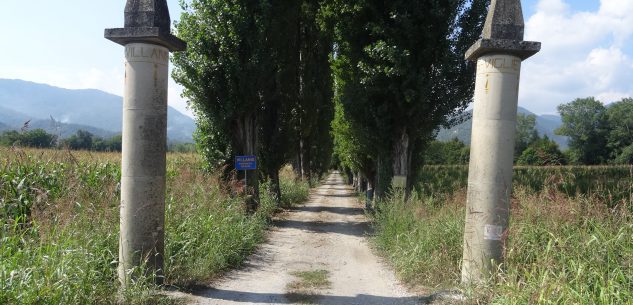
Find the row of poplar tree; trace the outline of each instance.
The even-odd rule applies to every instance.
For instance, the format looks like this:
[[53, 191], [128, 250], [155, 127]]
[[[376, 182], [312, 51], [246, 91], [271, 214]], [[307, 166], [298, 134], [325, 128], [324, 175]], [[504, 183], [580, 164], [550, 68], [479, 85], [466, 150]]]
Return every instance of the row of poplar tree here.
[[291, 161], [305, 178], [325, 172], [330, 166], [332, 159], [347, 171], [366, 178], [380, 197], [395, 176], [407, 177], [407, 190], [421, 161], [417, 157], [429, 142], [438, 126], [451, 124], [451, 118], [465, 109], [472, 99], [475, 65], [464, 60], [464, 53], [480, 36], [489, 1], [485, 0], [396, 0], [392, 1], [362, 0], [194, 0], [183, 5], [184, 12], [177, 26], [178, 35], [188, 43], [188, 51], [174, 55], [174, 79], [185, 87], [184, 94], [198, 118], [197, 144], [210, 164], [231, 170], [234, 157], [238, 155], [257, 155], [260, 172], [247, 172], [249, 185], [257, 195], [259, 178], [268, 177], [279, 195], [279, 168]]

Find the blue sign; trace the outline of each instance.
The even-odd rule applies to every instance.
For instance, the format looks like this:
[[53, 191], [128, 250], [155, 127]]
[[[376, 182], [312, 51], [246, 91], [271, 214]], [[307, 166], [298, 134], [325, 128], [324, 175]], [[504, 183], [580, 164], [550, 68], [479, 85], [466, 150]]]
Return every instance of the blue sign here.
[[235, 166], [236, 170], [256, 170], [257, 168], [256, 156], [236, 156], [235, 161]]

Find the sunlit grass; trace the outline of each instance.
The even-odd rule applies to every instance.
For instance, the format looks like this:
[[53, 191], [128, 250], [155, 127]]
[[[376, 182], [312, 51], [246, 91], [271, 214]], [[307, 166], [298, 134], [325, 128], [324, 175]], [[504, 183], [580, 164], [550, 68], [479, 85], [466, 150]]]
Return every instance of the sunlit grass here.
[[[169, 304], [175, 301], [158, 296], [151, 279], [140, 279], [131, 284], [126, 291], [120, 291], [116, 274], [118, 255], [120, 154], [0, 148], [0, 214], [3, 220], [0, 234], [0, 304], [113, 304], [123, 301], [130, 304]], [[167, 171], [165, 273], [167, 284], [183, 287], [207, 281], [228, 268], [239, 265], [264, 238], [264, 232], [276, 207], [267, 192], [262, 192], [260, 209], [253, 215], [246, 214], [242, 198], [229, 196], [230, 190], [221, 188], [217, 176], [203, 170], [199, 158], [193, 154], [169, 154]], [[307, 183], [283, 177], [282, 199], [290, 205], [307, 199]]]
[[[508, 304], [633, 304], [633, 205], [625, 197], [618, 200], [597, 193], [568, 195], [559, 189], [547, 188], [540, 192], [516, 182], [512, 202], [510, 231], [505, 250], [505, 263], [490, 285], [473, 291], [473, 303]], [[411, 284], [434, 289], [458, 288], [460, 279], [466, 195], [466, 190], [462, 187], [453, 192], [436, 192], [429, 195], [414, 196], [407, 203], [398, 194], [381, 203], [376, 219], [377, 234], [373, 241], [394, 266], [400, 277]], [[424, 181], [431, 184], [437, 181]]]

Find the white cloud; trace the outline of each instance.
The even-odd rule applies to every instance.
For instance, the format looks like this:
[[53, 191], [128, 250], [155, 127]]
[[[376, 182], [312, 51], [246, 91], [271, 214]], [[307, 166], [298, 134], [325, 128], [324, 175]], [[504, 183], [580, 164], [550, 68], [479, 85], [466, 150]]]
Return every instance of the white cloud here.
[[576, 69], [580, 73], [585, 70], [584, 79], [588, 81], [587, 85], [598, 90], [608, 90], [612, 87], [622, 87], [628, 85], [631, 80], [631, 67], [633, 67], [630, 58], [623, 53], [621, 49], [614, 47], [608, 49], [598, 48], [591, 50], [585, 61], [579, 64]]
[[633, 38], [633, 0], [602, 0], [599, 10], [591, 12], [573, 11], [573, 2], [562, 0], [539, 0], [535, 14], [529, 17], [526, 23], [526, 40], [542, 41], [542, 51], [525, 62], [523, 71], [520, 100], [521, 105], [537, 113], [553, 113], [558, 104], [565, 103], [579, 97], [595, 96], [605, 102], [612, 102], [628, 96], [633, 96], [633, 54], [629, 54], [626, 48]]

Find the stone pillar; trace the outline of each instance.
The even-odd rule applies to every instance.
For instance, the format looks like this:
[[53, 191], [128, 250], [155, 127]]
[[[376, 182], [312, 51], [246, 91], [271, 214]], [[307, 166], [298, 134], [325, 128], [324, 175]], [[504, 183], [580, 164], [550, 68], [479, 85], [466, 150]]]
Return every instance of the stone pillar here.
[[163, 273], [166, 163], [167, 97], [169, 52], [184, 50], [186, 46], [184, 42], [170, 34], [170, 20], [166, 0], [128, 0], [125, 9], [125, 28], [105, 29], [105, 38], [125, 46], [125, 82], [123, 112], [121, 200], [120, 215], [119, 260], [118, 276], [124, 288], [132, 278], [141, 275], [136, 271], [143, 270], [145, 275], [156, 276], [157, 283], [162, 283]]
[[466, 59], [478, 62], [475, 89], [468, 186], [466, 220], [464, 239], [462, 274], [462, 284], [478, 284], [486, 281], [503, 259], [503, 250], [508, 230], [509, 206], [512, 184], [512, 171], [518, 96], [521, 62], [540, 50], [540, 43], [523, 41], [523, 31], [524, 25], [520, 0], [492, 0], [484, 27], [482, 38], [471, 47], [466, 54]]

